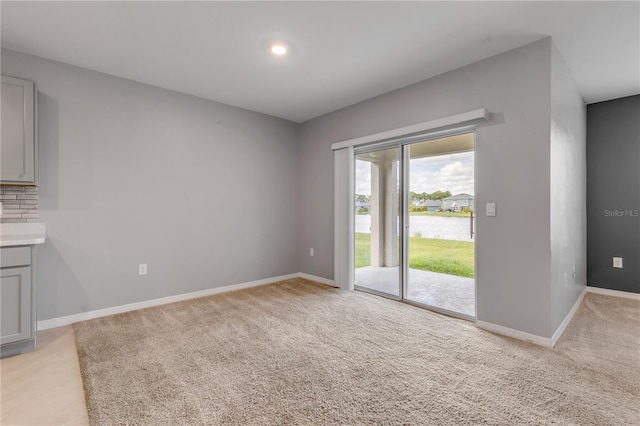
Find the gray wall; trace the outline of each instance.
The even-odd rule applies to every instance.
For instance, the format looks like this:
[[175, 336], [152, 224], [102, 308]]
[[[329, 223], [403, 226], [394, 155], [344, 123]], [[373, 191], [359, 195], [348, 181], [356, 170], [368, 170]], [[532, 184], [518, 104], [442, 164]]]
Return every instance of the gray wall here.
[[557, 48], [553, 44], [552, 49], [551, 76], [550, 188], [551, 272], [551, 329], [554, 333], [566, 317], [586, 286], [586, 107], [569, 70]]
[[[297, 149], [298, 125], [291, 122], [20, 53], [2, 50], [2, 74], [38, 81], [39, 92], [40, 166], [40, 219], [48, 225], [48, 241], [38, 248], [38, 318], [42, 320], [135, 302], [297, 272]], [[137, 274], [138, 263], [148, 263], [149, 274], [140, 278]]]
[[[640, 293], [640, 95], [589, 105], [587, 109], [587, 165], [588, 187], [587, 207], [588, 227], [588, 284], [592, 286], [629, 292]], [[612, 268], [613, 256], [623, 258], [623, 269]]]
[[[49, 241], [39, 248], [39, 319], [46, 319], [134, 302], [302, 271], [329, 279], [333, 278], [333, 157], [330, 148], [332, 143], [485, 107], [494, 114], [490, 122], [478, 125], [476, 137], [477, 266], [477, 319], [550, 338], [584, 285], [584, 260], [579, 257], [584, 238], [584, 222], [570, 223], [563, 214], [584, 199], [584, 169], [581, 163], [584, 117], [580, 98], [560, 57], [549, 38], [386, 94], [299, 125], [290, 122], [16, 52], [2, 50], [2, 73], [38, 81], [40, 142], [40, 213], [49, 230]], [[497, 217], [484, 217], [484, 203], [497, 202]], [[149, 263], [149, 276], [137, 277], [137, 263]], [[563, 284], [568, 265], [576, 266], [577, 277]], [[568, 226], [566, 240], [551, 236]], [[315, 257], [308, 256], [310, 246], [315, 249]], [[566, 188], [553, 188], [566, 182]]]
[[[299, 239], [300, 271], [333, 279], [333, 168], [331, 144], [336, 142], [485, 107], [494, 114], [491, 122], [478, 127], [476, 137], [476, 200], [480, 214], [477, 218], [477, 284], [478, 288], [477, 319], [546, 337], [551, 337], [550, 276], [550, 200], [551, 40], [547, 38], [534, 43], [380, 96], [304, 123], [300, 134]], [[493, 218], [483, 216], [485, 202], [497, 202], [497, 216]], [[315, 249], [315, 257], [308, 256], [310, 246]]]

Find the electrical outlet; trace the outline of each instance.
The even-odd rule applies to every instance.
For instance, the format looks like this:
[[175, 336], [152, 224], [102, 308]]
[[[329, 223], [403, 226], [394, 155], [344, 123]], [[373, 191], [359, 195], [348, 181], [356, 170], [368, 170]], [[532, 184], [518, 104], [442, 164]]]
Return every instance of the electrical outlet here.
[[565, 287], [568, 286], [568, 274], [566, 273], [564, 273], [564, 283]]
[[147, 264], [139, 264], [139, 274], [140, 276], [145, 275], [147, 275]]
[[312, 258], [314, 255], [314, 248], [310, 248], [309, 254]]
[[616, 268], [623, 268], [623, 258], [619, 257], [613, 257], [613, 267]]

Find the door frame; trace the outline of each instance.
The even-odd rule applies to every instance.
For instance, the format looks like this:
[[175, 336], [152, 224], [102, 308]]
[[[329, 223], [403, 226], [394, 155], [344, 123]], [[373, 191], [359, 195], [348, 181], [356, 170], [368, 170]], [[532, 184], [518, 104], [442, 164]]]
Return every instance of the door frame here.
[[[476, 173], [475, 161], [476, 143], [476, 125], [471, 125], [445, 130], [406, 135], [386, 140], [376, 141], [358, 146], [354, 146], [349, 149], [349, 157], [351, 176], [349, 180], [349, 192], [351, 200], [349, 211], [351, 226], [349, 240], [350, 280], [354, 289], [433, 311], [450, 316], [475, 322], [476, 317], [407, 299], [407, 280], [409, 269], [408, 251], [409, 247], [409, 188], [407, 184], [409, 180], [409, 171], [410, 151], [408, 147], [413, 144], [425, 142], [465, 134], [472, 134], [473, 140], [474, 164], [474, 196]], [[399, 275], [399, 296], [355, 285], [355, 230], [353, 225], [355, 214], [353, 203], [355, 196], [355, 163], [357, 155], [392, 148], [399, 148], [399, 185], [401, 193], [399, 199]], [[474, 282], [474, 297], [475, 311], [477, 315], [477, 233], [474, 232]], [[451, 154], [464, 151], [450, 151], [440, 155]]]

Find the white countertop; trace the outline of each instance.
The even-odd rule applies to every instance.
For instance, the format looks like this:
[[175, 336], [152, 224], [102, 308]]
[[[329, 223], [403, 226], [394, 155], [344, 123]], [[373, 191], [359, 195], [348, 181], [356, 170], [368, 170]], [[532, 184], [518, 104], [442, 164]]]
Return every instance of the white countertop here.
[[0, 226], [0, 247], [24, 245], [41, 244], [45, 242], [46, 238], [46, 223], [2, 223]]

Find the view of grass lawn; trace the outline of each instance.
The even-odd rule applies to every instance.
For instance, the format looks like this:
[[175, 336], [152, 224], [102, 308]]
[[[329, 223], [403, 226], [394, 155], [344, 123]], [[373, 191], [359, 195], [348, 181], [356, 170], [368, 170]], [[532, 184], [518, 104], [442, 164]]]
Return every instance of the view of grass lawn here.
[[[474, 266], [474, 242], [415, 237], [410, 237], [410, 249], [409, 268], [442, 273], [464, 277], [473, 278], [475, 273]], [[370, 266], [371, 240], [371, 233], [355, 233], [355, 258], [356, 268]]]

